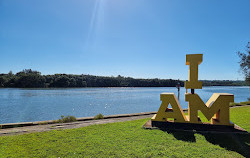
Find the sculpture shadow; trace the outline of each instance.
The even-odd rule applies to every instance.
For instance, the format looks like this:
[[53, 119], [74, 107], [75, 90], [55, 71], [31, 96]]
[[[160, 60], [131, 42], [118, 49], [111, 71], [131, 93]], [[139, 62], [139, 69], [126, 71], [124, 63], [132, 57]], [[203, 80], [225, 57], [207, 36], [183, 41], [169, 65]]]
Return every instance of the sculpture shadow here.
[[234, 151], [240, 154], [245, 157], [250, 157], [250, 135], [249, 133], [245, 134], [223, 133], [205, 133], [199, 132], [199, 134], [203, 135], [207, 141], [215, 145], [219, 145], [221, 147], [231, 151]]
[[168, 133], [168, 134], [172, 134], [177, 140], [180, 140], [190, 142], [196, 142], [195, 135], [194, 137], [194, 132], [190, 131], [183, 131], [171, 130], [164, 128], [160, 128], [160, 130], [161, 130]]
[[215, 132], [217, 133], [208, 132], [210, 133], [204, 132], [182, 131], [178, 130], [171, 130], [164, 128], [158, 128], [161, 130], [168, 133], [168, 134], [172, 134], [177, 140], [180, 140], [188, 142], [196, 142], [195, 133], [199, 134], [205, 137], [205, 138], [208, 142], [226, 149], [227, 150], [233, 151], [238, 153], [245, 157], [250, 157], [250, 134], [248, 133], [241, 134], [239, 133], [221, 133]]

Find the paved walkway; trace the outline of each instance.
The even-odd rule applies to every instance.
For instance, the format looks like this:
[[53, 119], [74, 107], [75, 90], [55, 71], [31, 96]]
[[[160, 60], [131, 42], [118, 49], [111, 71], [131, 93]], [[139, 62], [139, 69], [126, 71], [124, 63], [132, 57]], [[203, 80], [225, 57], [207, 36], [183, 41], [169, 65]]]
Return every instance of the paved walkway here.
[[150, 118], [154, 115], [152, 114], [145, 115], [144, 113], [144, 115], [134, 116], [123, 117], [111, 118], [96, 120], [80, 121], [68, 123], [47, 124], [45, 125], [36, 125], [32, 126], [18, 127], [12, 128], [0, 129], [0, 136], [11, 135], [21, 134], [37, 132], [41, 132], [59, 129], [70, 129], [75, 128], [84, 127], [95, 124], [101, 124], [118, 122], [122, 122], [127, 121], [141, 119], [146, 118]]

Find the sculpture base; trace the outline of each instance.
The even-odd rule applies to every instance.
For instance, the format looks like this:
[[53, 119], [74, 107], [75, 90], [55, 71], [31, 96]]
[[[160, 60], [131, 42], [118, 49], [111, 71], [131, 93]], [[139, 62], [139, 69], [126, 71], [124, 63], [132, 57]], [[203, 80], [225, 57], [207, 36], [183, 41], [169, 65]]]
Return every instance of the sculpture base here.
[[235, 126], [216, 125], [214, 125], [207, 123], [198, 124], [188, 123], [178, 123], [169, 121], [163, 122], [159, 121], [155, 121], [149, 120], [143, 126], [143, 128], [148, 129], [152, 129], [171, 130], [187, 131], [198, 132], [213, 132], [232, 133], [249, 133], [244, 129], [235, 124], [233, 125]]

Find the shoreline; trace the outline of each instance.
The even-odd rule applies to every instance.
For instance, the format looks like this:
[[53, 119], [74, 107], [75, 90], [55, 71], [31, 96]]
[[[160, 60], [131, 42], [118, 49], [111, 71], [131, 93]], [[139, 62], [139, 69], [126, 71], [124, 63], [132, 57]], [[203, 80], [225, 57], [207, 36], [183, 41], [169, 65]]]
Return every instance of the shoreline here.
[[[55, 121], [57, 120], [44, 120], [46, 121], [42, 121], [26, 122], [8, 123], [0, 124], [0, 131], [1, 129], [14, 128], [18, 127], [33, 126], [40, 125], [57, 124], [67, 124], [65, 123], [59, 123]], [[101, 119], [97, 119], [99, 120], [108, 119], [119, 118], [130, 117], [139, 116], [143, 116], [152, 115], [157, 113], [157, 111], [152, 111], [154, 112], [148, 112], [136, 113], [126, 114], [108, 115], [103, 117], [105, 118]], [[75, 119], [77, 120], [73, 122], [88, 121], [95, 120], [93, 115], [93, 117], [81, 117]], [[182, 110], [185, 111], [187, 111], [187, 109]], [[72, 122], [66, 122], [69, 123], [74, 123]]]
[[[129, 114], [125, 114], [109, 115], [104, 116], [104, 118], [102, 119], [95, 119], [93, 115], [93, 117], [80, 117], [75, 119], [77, 120], [73, 122], [61, 123], [56, 122], [56, 120], [35, 121], [33, 122], [26, 122], [8, 123], [0, 124], [0, 131], [4, 130], [5, 129], [9, 129], [26, 127], [35, 126], [51, 125], [55, 124], [54, 125], [60, 124], [61, 125], [66, 125], [78, 123], [84, 122], [95, 121], [105, 120], [114, 119], [119, 119], [137, 117], [141, 117], [145, 116], [147, 117], [152, 116], [157, 113], [157, 111], [153, 111], [151, 112], [133, 113]], [[234, 105], [236, 106], [232, 106], [229, 108], [233, 108], [246, 106], [250, 106], [250, 105]], [[187, 109], [183, 109], [183, 112], [187, 112], [189, 110]], [[3, 132], [0, 132], [0, 136], [2, 133]]]
[[[147, 86], [149, 87], [144, 86], [140, 87], [130, 86], [126, 86], [122, 87], [42, 87], [30, 88], [26, 87], [28, 88], [16, 87], [0, 87], [0, 89], [73, 89], [88, 88], [162, 88], [173, 87], [177, 87], [175, 86], [164, 86], [166, 87], [158, 86]], [[227, 85], [210, 85], [212, 86], [206, 85], [201, 86], [204, 87], [249, 87], [250, 89], [250, 86], [246, 85], [229, 85], [231, 86]], [[183, 86], [179, 87], [182, 88], [186, 88]]]

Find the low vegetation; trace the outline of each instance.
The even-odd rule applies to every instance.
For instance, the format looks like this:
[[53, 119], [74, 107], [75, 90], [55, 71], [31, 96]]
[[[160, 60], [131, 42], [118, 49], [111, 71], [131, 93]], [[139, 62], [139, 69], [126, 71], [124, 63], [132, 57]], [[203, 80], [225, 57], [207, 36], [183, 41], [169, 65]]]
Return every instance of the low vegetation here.
[[[36, 133], [12, 136], [4, 136], [0, 137], [0, 157], [72, 157], [233, 157], [250, 157], [249, 153], [250, 135], [242, 134], [208, 134], [200, 133], [168, 131], [156, 130], [147, 130], [142, 128], [143, 124], [149, 119], [141, 119], [141, 120], [95, 125], [76, 129], [60, 130], [55, 130], [47, 132]], [[244, 128], [250, 132], [250, 106], [245, 106], [243, 107], [231, 108], [230, 113], [231, 117], [231, 121]]]
[[96, 120], [100, 119], [104, 119], [104, 115], [102, 114], [97, 114], [99, 115], [94, 116], [95, 121]]
[[76, 121], [76, 118], [73, 116], [67, 116], [61, 115], [61, 119], [56, 120], [55, 122], [57, 123], [61, 123], [74, 122]]

